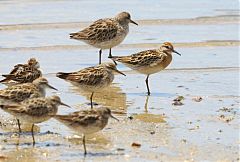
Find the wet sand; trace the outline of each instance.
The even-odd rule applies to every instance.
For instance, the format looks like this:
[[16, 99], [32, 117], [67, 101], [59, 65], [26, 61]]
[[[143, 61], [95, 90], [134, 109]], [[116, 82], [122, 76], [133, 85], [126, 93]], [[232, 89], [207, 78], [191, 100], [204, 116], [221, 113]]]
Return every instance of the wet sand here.
[[[153, 95], [146, 97], [145, 77], [119, 64], [119, 69], [127, 74], [127, 77], [117, 75], [112, 86], [108, 89], [95, 95], [94, 101], [97, 107], [108, 106], [120, 120], [120, 122], [110, 120], [106, 128], [102, 131], [87, 137], [87, 147], [89, 154], [84, 158], [81, 137], [53, 119], [37, 125], [35, 130], [36, 146], [32, 147], [30, 133], [23, 133], [20, 138], [16, 135], [17, 127], [16, 122], [12, 116], [0, 110], [0, 161], [118, 161], [239, 161], [239, 104], [240, 100], [239, 91], [239, 48], [240, 44], [238, 36], [239, 17], [231, 4], [227, 4], [225, 9], [210, 1], [209, 8], [204, 8], [207, 14], [203, 13], [196, 14], [190, 10], [191, 15], [184, 12], [178, 15], [172, 13], [164, 18], [162, 16], [156, 17], [156, 13], [169, 11], [152, 11], [146, 15], [137, 15], [138, 27], [130, 26], [130, 32], [124, 43], [113, 49], [113, 55], [127, 55], [144, 49], [157, 48], [164, 41], [172, 41], [177, 51], [182, 52], [182, 57], [175, 55], [172, 64], [164, 71], [150, 76], [150, 87]], [[98, 59], [97, 50], [81, 42], [68, 39], [68, 33], [77, 31], [90, 23], [83, 17], [72, 19], [65, 16], [59, 22], [59, 17], [54, 18], [50, 16], [61, 14], [46, 10], [49, 15], [45, 21], [41, 14], [37, 20], [36, 16], [39, 7], [47, 2], [40, 2], [28, 1], [26, 6], [18, 6], [19, 14], [2, 15], [5, 21], [0, 26], [0, 73], [7, 73], [14, 64], [24, 62], [30, 57], [36, 57], [40, 62], [44, 76], [48, 78], [50, 83], [59, 89], [58, 93], [50, 91], [46, 95], [58, 94], [64, 102], [72, 106], [72, 109], [60, 108], [58, 114], [65, 114], [78, 110], [89, 108], [89, 94], [82, 92], [74, 86], [55, 77], [55, 73], [59, 71], [74, 71], [89, 66], [95, 65]], [[70, 4], [66, 1], [50, 1], [48, 6], [63, 6], [69, 4], [63, 13], [74, 14], [69, 11], [75, 12], [74, 5], [80, 6], [80, 4], [74, 1]], [[36, 8], [36, 13], [30, 16], [21, 11], [22, 7], [28, 11]], [[183, 96], [182, 105], [175, 105], [173, 100], [179, 96]], [[6, 11], [16, 3], [1, 2], [6, 5]], [[143, 10], [146, 1], [142, 1], [136, 11]], [[12, 23], [6, 18], [10, 15], [17, 18]], [[26, 123], [23, 127], [24, 131], [30, 131], [30, 125]], [[108, 61], [107, 56], [104, 51], [103, 60]], [[141, 145], [140, 147], [132, 146], [133, 142]], [[203, 99], [198, 103], [198, 97]], [[6, 86], [0, 85], [1, 90]], [[86, 11], [84, 15], [91, 14]], [[116, 2], [116, 7], [121, 2]], [[130, 6], [134, 4], [126, 2]], [[190, 4], [196, 6], [202, 4]]]

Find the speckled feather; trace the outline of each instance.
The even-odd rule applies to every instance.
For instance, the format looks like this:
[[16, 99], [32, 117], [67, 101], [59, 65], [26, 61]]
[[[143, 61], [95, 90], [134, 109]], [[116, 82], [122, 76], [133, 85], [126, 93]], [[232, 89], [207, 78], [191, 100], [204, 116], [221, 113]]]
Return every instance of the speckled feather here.
[[23, 120], [26, 122], [35, 123], [39, 123], [47, 120], [52, 117], [50, 116], [52, 115], [56, 115], [58, 108], [59, 105], [61, 105], [61, 101], [59, 97], [57, 96], [49, 96], [51, 97], [46, 97], [32, 98], [24, 101], [18, 104], [8, 105], [0, 105], [1, 108], [5, 111], [17, 117], [18, 119]]
[[0, 81], [0, 82], [4, 82], [12, 80], [17, 82], [20, 83], [27, 83], [32, 82], [36, 79], [42, 76], [42, 74], [40, 70], [34, 68], [30, 68], [28, 67], [27, 71], [26, 69], [20, 72], [19, 72], [16, 74], [2, 75], [7, 78], [2, 81]]
[[39, 68], [39, 64], [37, 60], [34, 58], [30, 58], [32, 59], [28, 60], [28, 64], [19, 64], [15, 65], [12, 71], [8, 74], [3, 74], [2, 76], [6, 78], [0, 81], [1, 82], [8, 82], [12, 80], [17, 82], [20, 83], [26, 83], [31, 82], [36, 79], [42, 76], [42, 72], [37, 68]]
[[[82, 127], [83, 129], [87, 127], [98, 127], [99, 130], [103, 129], [106, 125], [108, 122], [109, 116], [111, 113], [111, 111], [107, 108], [97, 108], [99, 109], [85, 110], [84, 110], [72, 113], [68, 115], [55, 115], [54, 118], [58, 120], [68, 126], [73, 128], [76, 127]], [[89, 131], [91, 131], [90, 129]]]
[[162, 44], [159, 49], [147, 50], [128, 56], [116, 56], [110, 57], [112, 60], [120, 62], [124, 64], [130, 68], [139, 72], [140, 73], [148, 75], [151, 74], [156, 73], [164, 69], [171, 63], [172, 59], [172, 53], [173, 51], [176, 52], [170, 42], [166, 42]]
[[131, 20], [131, 17], [129, 13], [126, 12], [122, 12], [118, 14], [115, 17], [111, 18], [100, 19], [94, 22], [89, 26], [82, 30], [78, 32], [70, 34], [70, 38], [73, 39], [80, 40], [88, 44], [97, 48], [104, 49], [109, 49], [118, 45], [119, 44], [124, 40], [127, 35], [129, 31], [129, 24], [130, 22], [135, 24], [136, 25], [138, 24]]
[[40, 97], [42, 96], [37, 86], [31, 83], [24, 83], [26, 84], [22, 84], [11, 86], [5, 89], [1, 90], [0, 91], [0, 98], [13, 101], [14, 102], [20, 102], [28, 98]]
[[114, 75], [112, 71], [107, 69], [105, 66], [106, 65], [101, 64], [93, 67], [89, 67], [76, 72], [69, 73], [65, 73], [61, 72], [57, 73], [57, 77], [73, 82], [80, 84], [78, 85], [83, 85], [97, 87], [104, 87], [112, 83], [113, 79], [114, 79]]
[[51, 110], [52, 106], [46, 98], [32, 98], [34, 99], [29, 99], [22, 102], [21, 104], [17, 105], [7, 105], [3, 106], [3, 109], [8, 109], [8, 111], [12, 111], [14, 113], [21, 113], [33, 116], [40, 116], [49, 113], [49, 110]]
[[33, 83], [27, 83], [10, 86], [2, 90], [0, 90], [0, 100], [4, 101], [4, 100], [12, 102], [20, 102], [28, 98], [43, 97], [45, 96], [45, 89], [50, 86], [49, 85], [47, 79], [41, 77], [33, 81]]
[[95, 41], [95, 43], [107, 41], [112, 39], [117, 36], [117, 33], [119, 29], [121, 29], [117, 23], [116, 20], [112, 19], [108, 18], [110, 19], [101, 19], [96, 21], [88, 27], [76, 33], [71, 33], [70, 36], [71, 38], [76, 39], [88, 40]]
[[159, 63], [163, 62], [166, 58], [167, 56], [168, 55], [163, 52], [160, 52], [156, 50], [145, 50], [147, 51], [138, 52], [140, 53], [133, 54], [129, 56], [114, 56], [111, 58], [115, 61], [117, 61], [125, 64], [131, 66], [135, 67], [148, 66], [152, 66]]

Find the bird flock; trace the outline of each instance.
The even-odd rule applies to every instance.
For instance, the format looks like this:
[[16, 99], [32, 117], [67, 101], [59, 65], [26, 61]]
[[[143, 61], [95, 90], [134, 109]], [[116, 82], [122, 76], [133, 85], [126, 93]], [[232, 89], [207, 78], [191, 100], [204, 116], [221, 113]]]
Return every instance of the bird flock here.
[[[147, 95], [150, 95], [149, 80], [149, 76], [166, 68], [172, 62], [172, 53], [181, 54], [176, 51], [170, 42], [165, 42], [157, 49], [146, 50], [127, 56], [112, 56], [112, 48], [120, 44], [125, 38], [129, 31], [129, 23], [139, 25], [133, 20], [128, 12], [122, 12], [111, 18], [99, 19], [84, 29], [78, 32], [69, 34], [71, 39], [79, 40], [99, 49], [99, 61], [98, 65], [92, 67], [88, 67], [75, 72], [59, 72], [55, 75], [59, 78], [69, 82], [78, 87], [84, 91], [91, 92], [90, 100], [91, 104], [91, 109], [74, 112], [67, 115], [57, 115], [58, 107], [59, 105], [70, 107], [70, 106], [62, 102], [60, 98], [55, 95], [46, 97], [46, 89], [49, 88], [54, 90], [58, 90], [50, 85], [47, 79], [42, 76], [39, 62], [34, 58], [30, 58], [26, 64], [16, 64], [9, 74], [3, 74], [4, 79], [0, 81], [0, 83], [7, 85], [7, 88], [0, 90], [0, 108], [10, 114], [14, 116], [17, 120], [19, 135], [22, 133], [21, 127], [21, 123], [24, 122], [32, 124], [31, 134], [32, 133], [33, 146], [35, 145], [34, 130], [34, 124], [40, 123], [46, 121], [51, 118], [54, 118], [68, 127], [82, 134], [84, 153], [85, 156], [87, 153], [85, 141], [85, 135], [97, 132], [103, 129], [107, 124], [110, 117], [118, 121], [118, 119], [113, 116], [110, 109], [104, 107], [93, 109], [93, 101], [94, 93], [110, 86], [114, 79], [115, 74], [127, 75], [117, 69], [117, 62], [119, 62], [139, 73], [146, 75], [146, 79]], [[102, 50], [109, 49], [109, 57], [113, 62], [102, 63]]]

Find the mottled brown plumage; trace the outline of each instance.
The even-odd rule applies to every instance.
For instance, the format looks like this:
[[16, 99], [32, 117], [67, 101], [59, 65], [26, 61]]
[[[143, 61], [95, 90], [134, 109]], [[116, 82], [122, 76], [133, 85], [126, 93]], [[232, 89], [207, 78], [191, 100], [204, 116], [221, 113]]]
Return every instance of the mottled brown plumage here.
[[59, 105], [63, 105], [69, 107], [69, 106], [61, 102], [61, 99], [57, 96], [53, 96], [44, 98], [46, 97], [31, 98], [20, 103], [12, 105], [0, 105], [0, 108], [16, 117], [18, 120], [32, 124], [32, 130], [33, 144], [35, 144], [35, 141], [33, 131], [34, 124], [43, 122], [51, 118], [51, 115], [56, 115], [58, 108]]
[[112, 39], [117, 36], [118, 26], [117, 26], [118, 24], [112, 19], [100, 19], [96, 21], [88, 27], [79, 32], [70, 34], [70, 38], [80, 40], [87, 40], [93, 44], [93, 45], [96, 43], [100, 43]]
[[61, 122], [68, 127], [82, 134], [83, 134], [83, 138], [84, 154], [86, 154], [87, 153], [85, 143], [85, 135], [90, 134], [97, 132], [101, 130], [107, 125], [109, 117], [111, 117], [117, 120], [119, 120], [112, 116], [111, 111], [110, 109], [106, 108], [97, 108], [99, 109], [86, 110], [75, 112], [68, 115], [55, 115], [54, 118]]
[[[57, 73], [57, 77], [69, 81], [74, 85], [78, 86], [81, 89], [88, 92], [92, 92], [92, 94], [93, 95], [94, 92], [99, 91], [109, 86], [112, 82], [114, 78], [114, 72], [116, 72], [124, 75], [122, 72], [118, 71], [115, 64], [111, 63], [105, 63], [97, 66], [91, 67], [86, 68], [76, 72], [66, 73], [61, 72]], [[91, 97], [91, 107], [93, 106], [92, 103], [92, 96]]]
[[28, 83], [32, 82], [36, 79], [42, 76], [42, 74], [40, 70], [39, 69], [39, 62], [34, 58], [30, 58], [32, 59], [29, 59], [27, 64], [19, 64], [15, 65], [12, 71], [8, 74], [3, 74], [2, 76], [6, 78], [2, 80], [1, 79], [0, 83], [5, 83], [7, 84], [13, 81], [16, 83]]
[[115, 46], [116, 46], [122, 42], [128, 33], [129, 29], [129, 23], [133, 23], [137, 25], [138, 24], [131, 20], [131, 17], [129, 13], [125, 12], [121, 12], [113, 18], [100, 19], [96, 21], [92, 24], [81, 31], [80, 31], [76, 33], [71, 33], [69, 38], [83, 41], [88, 44], [92, 46], [100, 49], [99, 54], [99, 64], [101, 64], [101, 57], [102, 49], [110, 49], [109, 56], [111, 56], [111, 48]]
[[14, 102], [20, 102], [26, 99], [31, 98], [40, 97], [44, 97], [46, 93], [45, 90], [47, 88], [55, 89], [56, 90], [55, 88], [49, 85], [47, 79], [41, 77], [33, 81], [33, 83], [27, 83], [14, 85], [6, 88], [2, 90], [0, 90], [0, 104], [4, 104]]
[[148, 50], [144, 51], [128, 56], [116, 56], [110, 57], [112, 60], [123, 63], [123, 64], [132, 69], [140, 73], [147, 75], [146, 82], [148, 93], [149, 96], [150, 94], [150, 92], [148, 84], [148, 78], [150, 74], [153, 74], [158, 72], [164, 69], [171, 63], [172, 59], [172, 52], [176, 53], [180, 55], [179, 53], [174, 50], [173, 46], [170, 42], [166, 42], [162, 44], [159, 49]]

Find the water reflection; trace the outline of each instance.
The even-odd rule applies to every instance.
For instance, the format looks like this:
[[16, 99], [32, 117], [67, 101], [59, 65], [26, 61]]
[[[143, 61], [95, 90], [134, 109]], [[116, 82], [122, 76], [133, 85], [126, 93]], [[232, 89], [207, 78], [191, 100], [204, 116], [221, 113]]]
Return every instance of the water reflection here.
[[[20, 131], [18, 129], [17, 121], [16, 118], [15, 118], [12, 116], [6, 113], [0, 109], [0, 114], [4, 114], [0, 116], [0, 132], [16, 132]], [[26, 132], [31, 131], [31, 126], [32, 124], [21, 122], [21, 128], [23, 132]], [[36, 128], [34, 130], [35, 132], [39, 132], [40, 130], [40, 129], [36, 124]]]
[[140, 120], [144, 122], [157, 123], [163, 123], [167, 122], [165, 120], [166, 116], [163, 114], [159, 114], [149, 113], [148, 109], [149, 105], [149, 98], [152, 96], [146, 96], [145, 99], [144, 105], [140, 107], [143, 107], [144, 109], [144, 113], [141, 113], [133, 115], [134, 118]]
[[6, 155], [7, 156], [9, 161], [13, 160], [14, 162], [17, 158], [17, 161], [23, 162], [34, 161], [32, 162], [36, 161], [39, 161], [39, 155], [38, 157], [39, 152], [40, 151], [32, 148], [21, 148], [23, 149], [18, 149], [7, 152]]
[[[91, 145], [95, 146], [94, 147], [94, 151], [95, 149], [99, 149], [101, 150], [105, 148], [107, 148], [105, 147], [111, 145], [111, 141], [108, 136], [107, 138], [102, 132], [97, 132], [99, 133], [90, 134], [86, 136], [86, 142], [87, 150], [91, 151]], [[67, 141], [75, 145], [82, 145], [82, 136], [80, 134], [78, 137], [74, 136], [70, 138], [66, 139], [69, 140]], [[80, 147], [82, 150], [82, 146]]]
[[[122, 92], [122, 89], [117, 85], [119, 84], [112, 84], [111, 86], [99, 92], [94, 93], [93, 102], [94, 102], [103, 106], [106, 106], [111, 108], [112, 109], [123, 110], [125, 113], [127, 109], [127, 105], [126, 103], [127, 99], [126, 98], [126, 94]], [[70, 91], [76, 94], [78, 94], [82, 96], [85, 96], [87, 100], [90, 100], [91, 93], [89, 92], [82, 91], [81, 89], [76, 86], [71, 86], [70, 89]]]
[[146, 114], [148, 111], [148, 105], [149, 95], [147, 95], [146, 98], [144, 107], [145, 109]]

